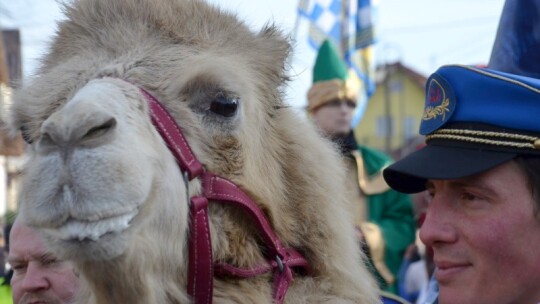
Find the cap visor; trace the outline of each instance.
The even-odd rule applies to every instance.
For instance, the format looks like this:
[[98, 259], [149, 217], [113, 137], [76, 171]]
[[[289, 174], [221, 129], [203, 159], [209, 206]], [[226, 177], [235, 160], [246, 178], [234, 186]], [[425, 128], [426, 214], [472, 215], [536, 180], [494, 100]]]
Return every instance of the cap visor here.
[[425, 190], [425, 184], [428, 179], [455, 179], [470, 176], [485, 171], [514, 158], [518, 154], [505, 152], [447, 146], [428, 145], [421, 149], [396, 162], [384, 170], [384, 178], [391, 188], [404, 193], [416, 193]]

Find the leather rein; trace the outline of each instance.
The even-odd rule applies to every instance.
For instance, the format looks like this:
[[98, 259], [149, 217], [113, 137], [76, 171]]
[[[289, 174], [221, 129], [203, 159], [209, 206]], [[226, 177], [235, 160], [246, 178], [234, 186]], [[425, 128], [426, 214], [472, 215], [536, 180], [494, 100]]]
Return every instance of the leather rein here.
[[[194, 303], [201, 304], [212, 303], [214, 275], [221, 277], [226, 276], [240, 278], [250, 278], [273, 270], [273, 298], [275, 303], [281, 304], [293, 278], [293, 268], [307, 274], [311, 272], [310, 266], [305, 258], [293, 248], [284, 247], [264, 214], [253, 200], [232, 182], [211, 172], [206, 171], [193, 153], [181, 130], [172, 117], [156, 98], [139, 86], [140, 91], [147, 101], [150, 109], [152, 123], [164, 140], [177, 162], [183, 175], [190, 208], [189, 250], [188, 281], [187, 291], [192, 296]], [[211, 239], [208, 216], [208, 201], [232, 205], [241, 209], [252, 218], [262, 237], [265, 247], [265, 261], [259, 265], [249, 268], [243, 268], [224, 263], [214, 263], [212, 253]], [[199, 177], [202, 184], [202, 195], [189, 197], [189, 181]]]

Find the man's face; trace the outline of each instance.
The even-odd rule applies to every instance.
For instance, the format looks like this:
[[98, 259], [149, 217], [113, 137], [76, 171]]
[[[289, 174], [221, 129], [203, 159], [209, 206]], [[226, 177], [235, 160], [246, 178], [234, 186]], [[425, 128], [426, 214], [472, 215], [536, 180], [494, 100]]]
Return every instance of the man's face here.
[[353, 113], [355, 106], [353, 101], [336, 99], [323, 105], [315, 110], [312, 114], [312, 116], [316, 124], [323, 133], [324, 134], [329, 137], [343, 136], [349, 133], [351, 129], [352, 112]]
[[527, 181], [524, 174], [514, 162], [508, 162], [486, 172], [466, 178], [453, 180], [432, 180], [428, 182], [428, 190], [432, 197], [427, 210], [427, 217], [420, 231], [420, 237], [425, 244], [433, 247], [435, 264], [437, 268], [434, 274], [440, 285], [439, 303], [483, 304], [494, 303], [540, 303], [540, 222], [534, 217], [532, 191], [527, 185]]
[[11, 283], [14, 304], [40, 303], [44, 303], [48, 304], [52, 303], [57, 304], [72, 303], [75, 296], [78, 291], [79, 281], [72, 266], [69, 262], [58, 260], [53, 254], [48, 251], [39, 235], [33, 230], [25, 226], [19, 224], [15, 224], [11, 231], [10, 246], [10, 250], [8, 256], [8, 261], [11, 265], [14, 271], [13, 277]]

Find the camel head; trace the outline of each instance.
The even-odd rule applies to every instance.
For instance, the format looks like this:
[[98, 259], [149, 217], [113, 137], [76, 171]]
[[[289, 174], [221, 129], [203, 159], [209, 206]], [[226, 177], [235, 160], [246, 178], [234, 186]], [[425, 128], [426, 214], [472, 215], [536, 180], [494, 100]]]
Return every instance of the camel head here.
[[[57, 36], [36, 78], [18, 93], [13, 111], [13, 128], [21, 130], [31, 144], [31, 154], [26, 171], [21, 198], [22, 213], [29, 224], [40, 229], [64, 256], [77, 259], [101, 259], [112, 258], [125, 252], [137, 232], [153, 221], [157, 223], [172, 214], [178, 219], [176, 225], [186, 228], [187, 220], [186, 190], [179, 169], [163, 141], [151, 124], [148, 104], [139, 91], [140, 87], [152, 92], [176, 119], [196, 154], [207, 169], [237, 179], [258, 175], [262, 169], [248, 170], [264, 161], [267, 133], [274, 128], [270, 119], [282, 106], [280, 86], [285, 77], [283, 70], [289, 46], [278, 31], [270, 26], [254, 34], [232, 16], [197, 1], [134, 1], [81, 0], [65, 8], [68, 19], [60, 23]], [[195, 180], [191, 192], [197, 194], [198, 184]]]
[[[57, 33], [35, 76], [17, 91], [11, 111], [10, 126], [14, 133], [20, 131], [29, 145], [20, 198], [20, 214], [26, 223], [40, 231], [50, 248], [61, 257], [74, 261], [92, 290], [96, 303], [174, 303], [186, 301], [186, 250], [190, 219], [188, 213], [189, 198], [202, 192], [201, 182], [196, 178], [186, 184], [178, 164], [152, 122], [149, 104], [141, 89], [153, 95], [170, 114], [181, 130], [194, 154], [206, 170], [232, 181], [256, 203], [284, 245], [298, 249], [311, 264], [313, 276], [297, 277], [288, 297], [302, 303], [313, 303], [321, 299], [347, 299], [352, 303], [371, 303], [377, 300], [372, 279], [364, 268], [344, 194], [343, 169], [337, 154], [312, 125], [285, 105], [282, 92], [288, 78], [285, 69], [290, 46], [285, 37], [271, 24], [254, 33], [233, 15], [196, 0], [77, 0], [65, 4], [66, 18], [59, 23]], [[217, 203], [211, 204], [209, 209], [211, 240], [214, 261], [252, 268], [265, 259], [259, 231], [242, 211]], [[241, 281], [215, 279], [214, 298], [249, 303], [271, 303], [271, 273], [259, 278]]]
[[[62, 106], [40, 122], [38, 138], [33, 139], [31, 158], [29, 162], [21, 196], [21, 212], [28, 223], [42, 230], [49, 240], [55, 243], [54, 247], [62, 251], [61, 256], [79, 259], [99, 259], [115, 257], [125, 251], [137, 227], [143, 224], [141, 214], [154, 203], [153, 188], [165, 178], [167, 162], [173, 167], [175, 162], [159, 153], [164, 151], [161, 143], [154, 133], [146, 117], [148, 108], [130, 85], [114, 78], [104, 78], [88, 81]], [[182, 192], [183, 183], [179, 183], [178, 192]]]

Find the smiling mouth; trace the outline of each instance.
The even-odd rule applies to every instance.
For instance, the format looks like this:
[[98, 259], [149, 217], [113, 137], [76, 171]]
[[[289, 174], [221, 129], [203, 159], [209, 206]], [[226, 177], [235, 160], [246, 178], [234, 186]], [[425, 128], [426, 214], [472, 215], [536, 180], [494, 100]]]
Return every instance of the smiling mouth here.
[[114, 233], [120, 233], [128, 228], [132, 219], [138, 214], [138, 210], [135, 210], [128, 213], [95, 221], [89, 221], [79, 220], [72, 218], [67, 221], [60, 227], [52, 229], [51, 228], [44, 230], [50, 235], [58, 239], [65, 241], [98, 241], [103, 235]]
[[451, 281], [468, 269], [473, 265], [466, 263], [436, 263], [436, 267], [435, 276], [438, 282], [441, 284]]

